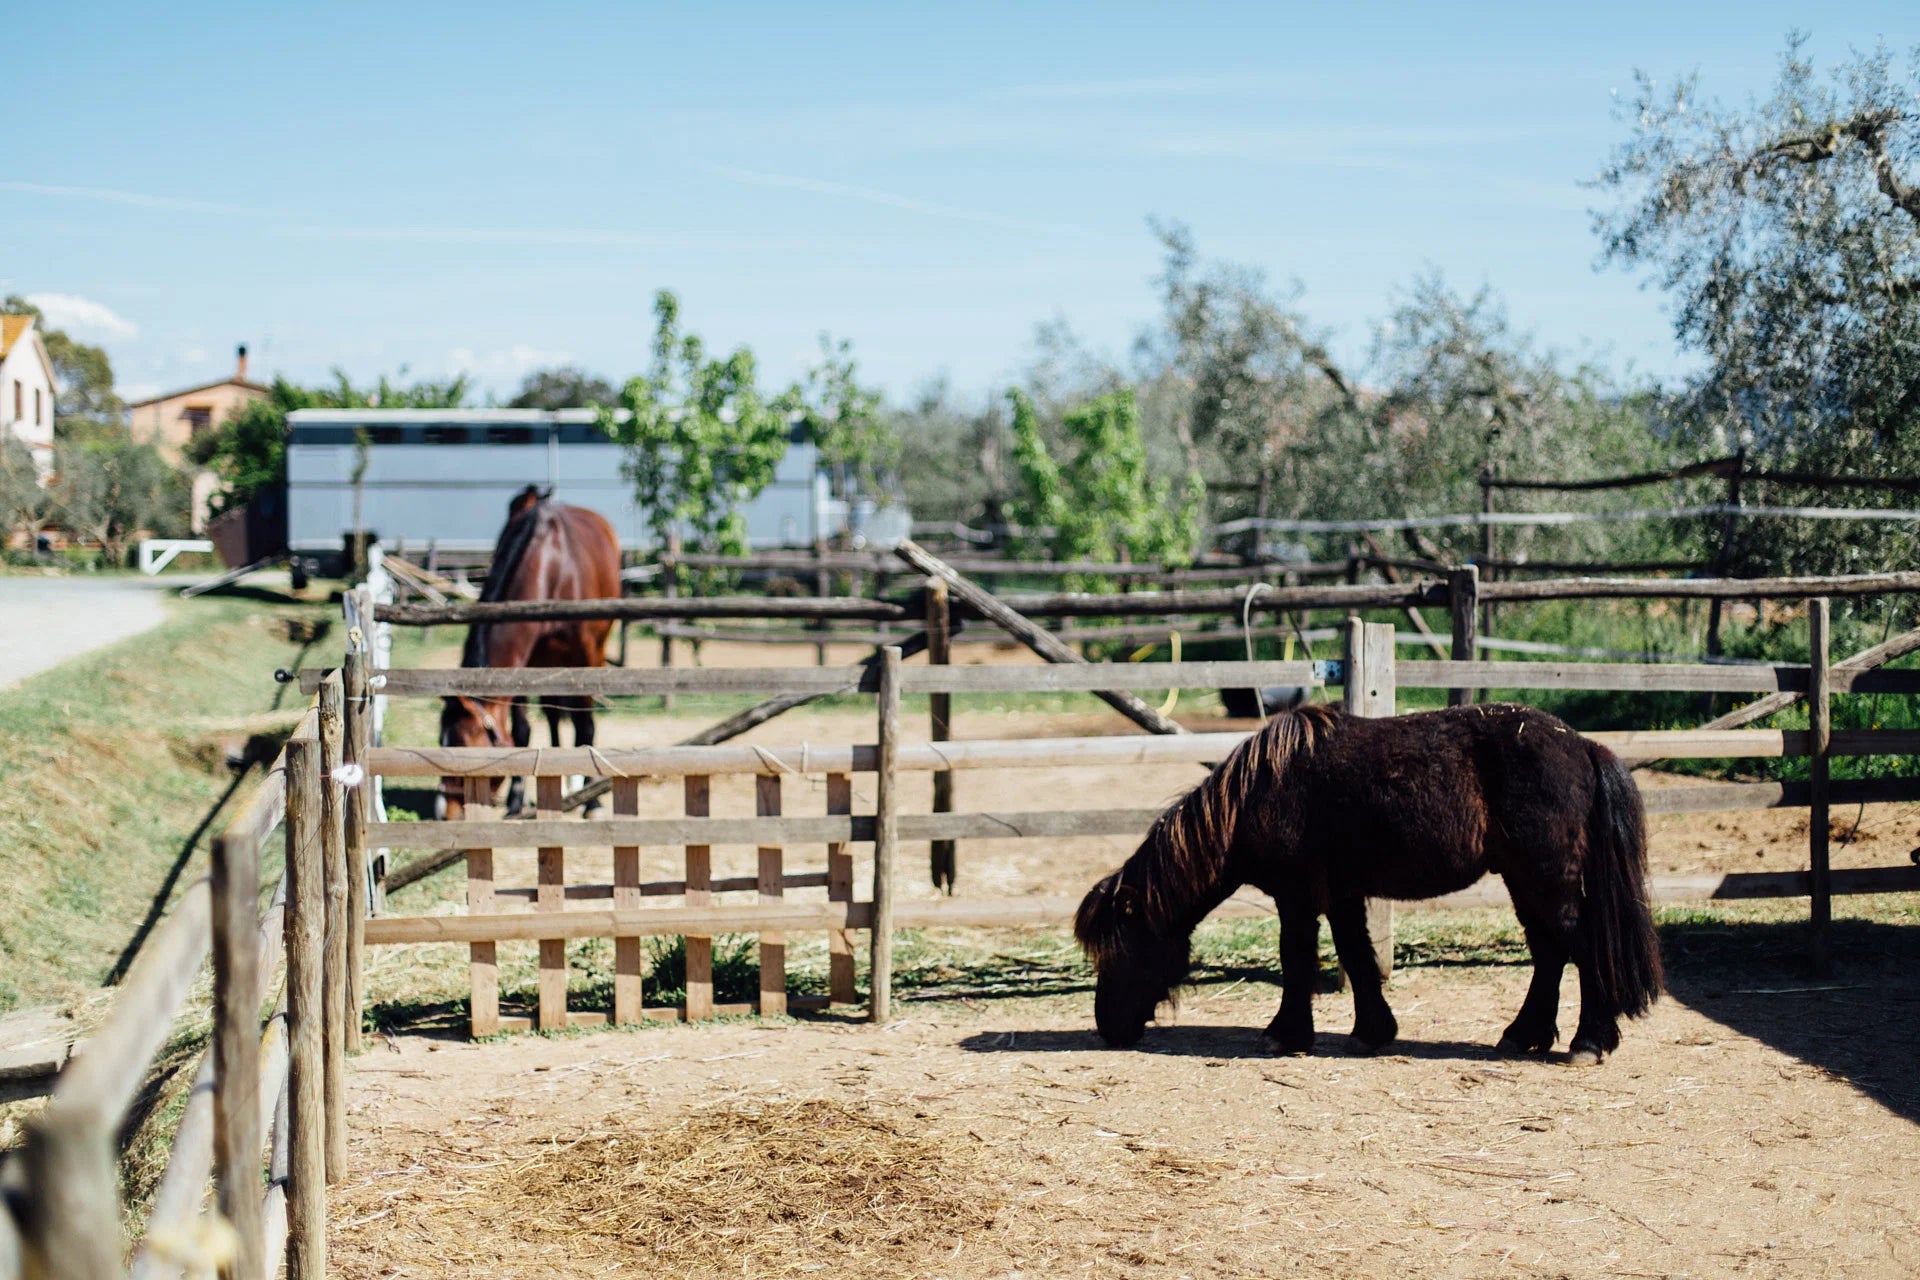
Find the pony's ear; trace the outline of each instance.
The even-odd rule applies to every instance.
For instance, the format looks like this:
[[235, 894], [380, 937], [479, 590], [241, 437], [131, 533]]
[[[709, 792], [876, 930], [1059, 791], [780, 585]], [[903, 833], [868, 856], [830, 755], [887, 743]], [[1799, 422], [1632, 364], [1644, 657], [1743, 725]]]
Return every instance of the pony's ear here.
[[1139, 891], [1116, 878], [1111, 893], [1114, 908], [1122, 917], [1133, 917], [1141, 912], [1143, 904], [1143, 898]]

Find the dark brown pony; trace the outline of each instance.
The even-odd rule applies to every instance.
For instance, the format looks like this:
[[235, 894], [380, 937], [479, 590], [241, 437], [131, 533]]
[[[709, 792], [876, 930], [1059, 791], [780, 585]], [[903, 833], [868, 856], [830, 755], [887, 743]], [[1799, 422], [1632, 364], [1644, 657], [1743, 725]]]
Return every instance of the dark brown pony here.
[[1312, 998], [1318, 975], [1318, 917], [1325, 914], [1354, 991], [1356, 1048], [1375, 1052], [1398, 1035], [1369, 939], [1365, 899], [1428, 899], [1463, 889], [1491, 871], [1504, 877], [1534, 960], [1533, 981], [1522, 1008], [1499, 1042], [1509, 1052], [1545, 1053], [1555, 1045], [1560, 981], [1569, 960], [1580, 973], [1581, 1010], [1569, 1057], [1595, 1064], [1619, 1045], [1618, 1017], [1643, 1014], [1662, 990], [1661, 961], [1645, 890], [1645, 820], [1637, 789], [1621, 761], [1550, 715], [1518, 706], [1489, 704], [1382, 719], [1357, 718], [1320, 706], [1279, 714], [1158, 819], [1135, 855], [1088, 893], [1077, 914], [1076, 936], [1097, 971], [1095, 1018], [1100, 1035], [1112, 1046], [1130, 1046], [1188, 976], [1190, 935], [1204, 917], [1244, 883], [1272, 895], [1279, 915], [1283, 1002], [1264, 1036], [1278, 1052], [1307, 1053], [1314, 1045]]
[[[552, 501], [549, 493], [530, 485], [510, 501], [508, 519], [497, 541], [482, 598], [482, 602], [619, 598], [621, 593], [619, 545], [612, 526], [597, 512]], [[567, 622], [520, 621], [472, 625], [463, 652], [463, 668], [594, 667], [605, 665], [605, 648], [612, 621], [599, 619]], [[444, 699], [440, 738], [441, 746], [528, 746], [532, 735], [523, 698], [477, 698], [457, 696]], [[542, 701], [554, 746], [561, 745], [561, 716], [571, 716], [576, 746], [594, 743], [593, 703], [589, 697], [545, 697]], [[441, 813], [458, 818], [464, 802], [464, 781], [447, 777], [442, 781]], [[507, 811], [516, 813], [524, 803], [524, 779], [515, 777], [509, 789]]]

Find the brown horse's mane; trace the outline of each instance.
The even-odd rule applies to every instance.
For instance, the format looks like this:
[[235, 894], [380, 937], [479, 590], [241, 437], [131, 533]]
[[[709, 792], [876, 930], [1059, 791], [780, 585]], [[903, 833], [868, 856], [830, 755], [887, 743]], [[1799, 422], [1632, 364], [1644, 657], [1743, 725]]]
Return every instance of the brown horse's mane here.
[[[482, 603], [502, 601], [515, 580], [545, 513], [550, 493], [544, 494], [530, 486], [521, 496], [531, 496], [532, 501], [509, 518], [498, 537], [480, 599]], [[477, 623], [470, 627], [463, 651], [462, 666], [466, 668], [484, 668], [490, 665], [489, 641], [491, 624]]]
[[1333, 729], [1341, 713], [1332, 707], [1315, 705], [1277, 713], [1263, 729], [1251, 736], [1155, 821], [1127, 868], [1138, 874], [1118, 877], [1139, 891], [1146, 920], [1161, 933], [1191, 928], [1193, 908], [1221, 882], [1229, 854], [1256, 789], [1272, 791], [1298, 756], [1312, 752], [1322, 737]]

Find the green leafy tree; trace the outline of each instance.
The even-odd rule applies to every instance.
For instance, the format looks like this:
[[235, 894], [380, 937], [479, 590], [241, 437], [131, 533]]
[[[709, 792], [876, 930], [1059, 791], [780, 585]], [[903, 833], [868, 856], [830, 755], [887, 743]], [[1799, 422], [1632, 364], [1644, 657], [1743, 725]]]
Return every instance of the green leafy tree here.
[[53, 508], [65, 528], [99, 543], [103, 563], [116, 567], [126, 565], [129, 541], [140, 535], [172, 536], [181, 533], [188, 501], [184, 478], [152, 445], [123, 440], [105, 445], [64, 444], [59, 448], [50, 495]]
[[507, 407], [555, 410], [613, 404], [619, 398], [618, 390], [607, 380], [571, 365], [532, 371], [524, 377], [518, 390]]
[[0, 550], [4, 550], [10, 536], [17, 531], [25, 536], [27, 552], [33, 551], [35, 537], [48, 521], [51, 511], [51, 498], [35, 464], [32, 450], [9, 432], [0, 432]]
[[754, 357], [743, 345], [724, 357], [710, 357], [701, 338], [680, 329], [678, 299], [663, 289], [655, 297], [656, 328], [649, 373], [629, 379], [620, 396], [624, 418], [605, 405], [598, 414], [602, 429], [625, 448], [623, 470], [658, 546], [667, 547], [678, 537], [688, 549], [739, 555], [747, 549], [745, 521], [739, 509], [766, 488], [788, 446], [792, 396], [766, 397], [757, 385]]
[[[1920, 49], [1901, 67], [1884, 47], [1858, 55], [1822, 77], [1796, 35], [1789, 38], [1771, 96], [1732, 108], [1706, 96], [1693, 76], [1662, 86], [1643, 74], [1620, 113], [1628, 133], [1596, 184], [1614, 203], [1595, 218], [1609, 262], [1648, 272], [1671, 297], [1676, 335], [1705, 362], [1674, 407], [1676, 422], [1701, 454], [1742, 450], [1779, 468], [1831, 473], [1910, 474], [1920, 467]], [[1741, 571], [1854, 571], [1909, 559], [1915, 548], [1908, 524], [1853, 524], [1838, 538], [1829, 524], [1744, 521], [1737, 551]], [[1780, 487], [1749, 494], [1788, 505], [1822, 502], [1819, 492]], [[1879, 500], [1869, 493], [1849, 491], [1849, 505]]]
[[861, 385], [849, 341], [834, 342], [827, 334], [820, 335], [821, 362], [809, 371], [804, 384], [791, 393], [807, 438], [818, 447], [822, 463], [828, 468], [835, 497], [846, 499], [862, 493], [884, 506], [890, 502], [889, 480], [900, 465], [901, 443], [892, 418], [883, 412], [881, 392]]
[[1066, 412], [1060, 423], [1066, 457], [1057, 459], [1042, 435], [1039, 414], [1032, 399], [1022, 391], [1011, 392], [1014, 461], [1025, 492], [1008, 507], [1014, 522], [1029, 530], [1022, 539], [1030, 550], [1043, 550], [1058, 559], [1126, 560], [1189, 564], [1199, 549], [1206, 489], [1197, 470], [1188, 472], [1178, 493], [1168, 481], [1150, 475], [1133, 391], [1121, 389]]
[[266, 398], [249, 403], [189, 445], [188, 459], [215, 472], [221, 483], [210, 505], [215, 516], [243, 505], [260, 493], [286, 484], [287, 413], [304, 408], [456, 408], [466, 405], [472, 384], [465, 376], [403, 384], [383, 375], [373, 387], [355, 387], [343, 371], [335, 369], [333, 384], [309, 389], [276, 376]]
[[989, 397], [978, 410], [957, 403], [945, 378], [937, 378], [922, 386], [908, 405], [888, 410], [892, 432], [899, 446], [899, 488], [916, 519], [995, 524], [1003, 522], [1002, 498], [1006, 490], [1008, 419], [1000, 397]]

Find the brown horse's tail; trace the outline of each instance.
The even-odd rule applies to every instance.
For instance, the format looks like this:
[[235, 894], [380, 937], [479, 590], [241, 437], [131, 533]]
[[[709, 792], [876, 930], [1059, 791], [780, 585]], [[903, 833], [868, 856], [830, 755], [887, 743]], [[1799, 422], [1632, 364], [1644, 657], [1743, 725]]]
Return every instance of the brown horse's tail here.
[[1630, 772], [1617, 756], [1599, 744], [1589, 744], [1597, 783], [1588, 821], [1588, 847], [1584, 871], [1582, 916], [1592, 953], [1592, 974], [1607, 1001], [1622, 1015], [1644, 1015], [1663, 989], [1662, 963], [1646, 886], [1646, 832], [1643, 805]]

